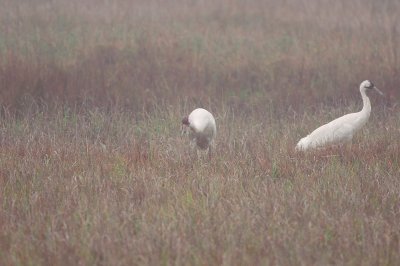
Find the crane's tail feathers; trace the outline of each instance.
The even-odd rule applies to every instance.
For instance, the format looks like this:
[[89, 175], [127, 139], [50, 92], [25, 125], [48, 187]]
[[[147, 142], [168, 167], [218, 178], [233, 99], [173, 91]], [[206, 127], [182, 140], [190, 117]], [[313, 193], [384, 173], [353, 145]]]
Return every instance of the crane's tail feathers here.
[[306, 137], [302, 138], [297, 144], [295, 148], [296, 150], [297, 151], [303, 151], [307, 149], [309, 145], [309, 141], [308, 137]]

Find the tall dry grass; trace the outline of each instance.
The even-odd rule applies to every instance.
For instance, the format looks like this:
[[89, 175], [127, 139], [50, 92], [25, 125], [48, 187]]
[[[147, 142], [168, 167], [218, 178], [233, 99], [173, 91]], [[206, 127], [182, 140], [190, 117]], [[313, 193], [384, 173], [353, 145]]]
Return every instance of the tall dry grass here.
[[[218, 265], [324, 265], [328, 264], [396, 265], [400, 259], [400, 142], [398, 32], [399, 3], [394, 0], [376, 2], [367, 0], [331, 1], [164, 1], [19, 1], [3, 0], [0, 4], [0, 231], [0, 265], [135, 265], [186, 264]], [[369, 122], [348, 147], [328, 149], [305, 154], [294, 153], [293, 147], [299, 138], [317, 126], [345, 113], [355, 111], [362, 105], [357, 85], [368, 77], [387, 95], [383, 99], [371, 94], [373, 112]], [[216, 115], [218, 130], [214, 161], [191, 158], [187, 140], [179, 135], [181, 117], [199, 105], [209, 109]]]
[[211, 101], [215, 106], [223, 102], [232, 107], [240, 106], [241, 110], [263, 112], [266, 102], [279, 112], [287, 111], [288, 106], [299, 110], [322, 101], [328, 103], [340, 98], [358, 99], [357, 85], [364, 79], [374, 80], [387, 94], [389, 104], [399, 97], [399, 25], [397, 1], [387, 1], [378, 4], [373, 1], [308, 1], [293, 0], [282, 3], [271, 1], [217, 1], [145, 1], [39, 1], [35, 2], [19, 1], [2, 1], [1, 16], [0, 63], [2, 91], [0, 97], [4, 105], [18, 109], [22, 108], [27, 95], [47, 101], [60, 101], [77, 104], [84, 102], [97, 106], [122, 105], [136, 111], [144, 110], [148, 111], [161, 104], [177, 105], [185, 99], [197, 104]]
[[294, 118], [250, 121], [254, 125], [249, 128], [249, 119], [230, 112], [217, 115], [218, 129], [217, 148], [213, 161], [191, 159], [186, 140], [177, 135], [181, 111], [171, 107], [166, 113], [154, 113], [145, 120], [134, 121], [135, 115], [118, 110], [108, 113], [95, 109], [82, 114], [65, 109], [53, 114], [32, 111], [22, 119], [7, 116], [1, 120], [0, 181], [2, 206], [0, 216], [1, 222], [0, 241], [2, 265], [35, 264], [53, 265], [100, 264], [110, 265], [159, 264], [345, 264], [394, 265], [399, 261], [400, 178], [400, 118], [390, 113], [383, 114], [369, 122], [367, 128], [356, 137], [353, 146], [343, 149], [333, 149], [307, 154], [297, 154], [293, 152], [294, 141], [307, 129], [314, 127], [317, 121], [326, 121], [332, 114], [324, 113], [302, 118], [301, 123]]

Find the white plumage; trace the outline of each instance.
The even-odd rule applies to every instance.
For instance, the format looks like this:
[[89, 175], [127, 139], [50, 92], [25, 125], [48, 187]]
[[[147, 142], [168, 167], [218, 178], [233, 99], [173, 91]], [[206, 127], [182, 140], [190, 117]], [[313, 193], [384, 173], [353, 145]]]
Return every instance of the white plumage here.
[[349, 141], [351, 141], [354, 134], [357, 131], [365, 125], [369, 118], [371, 110], [370, 101], [365, 91], [374, 89], [382, 95], [384, 94], [376, 88], [373, 83], [368, 80], [364, 80], [360, 85], [360, 91], [363, 102], [363, 107], [361, 111], [354, 113], [347, 114], [332, 121], [316, 129], [310, 134], [299, 141], [296, 146], [296, 150], [301, 150], [303, 151], [327, 145]]
[[190, 128], [190, 132], [189, 136], [192, 141], [196, 144], [198, 148], [204, 150], [208, 149], [209, 155], [211, 158], [211, 144], [216, 134], [216, 125], [215, 120], [212, 114], [208, 111], [201, 108], [199, 108], [192, 111], [189, 116], [182, 119], [182, 124], [187, 126]]

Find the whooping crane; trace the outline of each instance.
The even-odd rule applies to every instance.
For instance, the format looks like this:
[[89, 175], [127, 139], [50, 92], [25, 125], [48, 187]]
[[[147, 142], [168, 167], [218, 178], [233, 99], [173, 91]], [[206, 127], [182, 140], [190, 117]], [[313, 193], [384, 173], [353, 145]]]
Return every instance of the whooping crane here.
[[316, 129], [310, 134], [299, 141], [296, 146], [296, 150], [306, 151], [305, 150], [319, 147], [330, 144], [351, 141], [354, 133], [360, 129], [368, 120], [370, 115], [371, 109], [370, 101], [365, 91], [375, 89], [379, 94], [384, 95], [381, 91], [377, 89], [371, 81], [365, 80], [360, 85], [360, 91], [363, 102], [363, 107], [361, 111], [354, 113], [347, 114], [332, 121]]
[[186, 117], [182, 119], [182, 124], [190, 128], [190, 132], [189, 136], [192, 142], [196, 144], [199, 149], [204, 150], [208, 149], [208, 154], [211, 159], [211, 144], [216, 134], [216, 125], [215, 120], [212, 114], [208, 111], [201, 108], [199, 108], [194, 110]]

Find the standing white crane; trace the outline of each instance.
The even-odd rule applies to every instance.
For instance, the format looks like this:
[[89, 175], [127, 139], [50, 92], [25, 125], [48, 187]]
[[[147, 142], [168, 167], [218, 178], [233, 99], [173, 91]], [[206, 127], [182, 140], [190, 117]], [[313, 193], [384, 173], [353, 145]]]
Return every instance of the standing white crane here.
[[216, 125], [215, 120], [212, 114], [208, 111], [201, 108], [199, 108], [194, 110], [186, 117], [182, 119], [182, 124], [190, 128], [190, 132], [189, 136], [192, 142], [196, 142], [195, 143], [199, 149], [204, 150], [208, 149], [208, 154], [211, 159], [211, 144], [216, 134]]
[[368, 120], [370, 115], [371, 109], [370, 101], [365, 91], [375, 89], [379, 94], [384, 95], [381, 91], [377, 89], [371, 81], [365, 80], [360, 85], [360, 91], [363, 102], [363, 107], [361, 111], [354, 113], [347, 114], [332, 121], [316, 129], [310, 134], [299, 141], [296, 146], [296, 150], [300, 150], [303, 151], [331, 144], [351, 141], [354, 133], [364, 126]]

